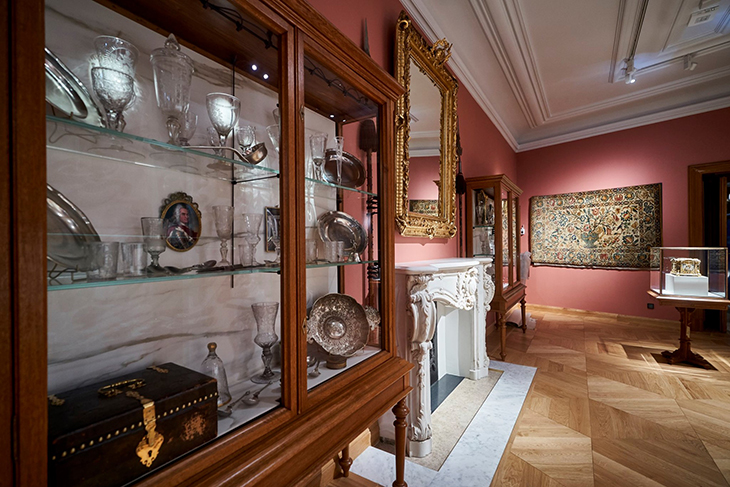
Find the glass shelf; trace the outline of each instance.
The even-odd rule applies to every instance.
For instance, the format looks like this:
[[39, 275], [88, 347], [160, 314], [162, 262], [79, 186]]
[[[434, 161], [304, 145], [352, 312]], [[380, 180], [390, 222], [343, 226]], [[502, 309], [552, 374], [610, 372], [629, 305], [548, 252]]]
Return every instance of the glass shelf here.
[[[72, 280], [70, 271], [63, 271], [60, 276], [54, 279], [50, 279], [47, 287], [48, 291], [52, 291], [112, 286], [135, 284], [142, 284], [167, 281], [184, 280], [225, 276], [261, 273], [278, 273], [281, 268], [269, 266], [259, 266], [248, 268], [241, 268], [230, 270], [218, 270], [199, 273], [192, 272], [188, 274], [145, 277], [120, 277], [116, 279], [107, 281], [87, 281], [86, 279]], [[307, 268], [322, 268], [372, 264], [378, 262], [376, 259], [371, 261], [351, 262], [319, 262], [315, 264], [307, 264]], [[85, 274], [80, 272], [79, 276]]]
[[319, 268], [334, 267], [350, 266], [355, 265], [364, 265], [373, 264], [379, 262], [376, 260], [372, 260], [370, 261], [361, 261], [357, 262], [353, 261], [349, 262], [333, 262], [317, 261], [317, 263], [308, 264], [305, 266], [309, 269]]
[[473, 225], [472, 229], [473, 228], [475, 229], [484, 228], [488, 228], [486, 229], [494, 228], [494, 225]]
[[[128, 278], [120, 277], [114, 280], [102, 281], [89, 281], [85, 279], [72, 280], [70, 272], [65, 272], [56, 279], [49, 278], [48, 291], [54, 291], [63, 290], [125, 285], [132, 284], [142, 284], [168, 281], [185, 280], [203, 278], [261, 273], [279, 273], [280, 267], [261, 266], [248, 268], [241, 268], [230, 270], [222, 270], [210, 271], [199, 273], [192, 272], [188, 274], [176, 275], [169, 275], [146, 277], [132, 277]], [[77, 273], [82, 275], [85, 273]]]
[[[47, 149], [159, 169], [171, 170], [231, 182], [235, 184], [255, 181], [279, 176], [279, 171], [262, 165], [255, 165], [225, 157], [216, 155], [212, 150], [208, 153], [203, 150], [190, 149], [127, 133], [122, 133], [101, 127], [97, 127], [73, 120], [47, 115]], [[378, 194], [306, 177], [306, 182], [313, 183], [318, 187], [335, 188], [376, 197]]]
[[304, 179], [309, 183], [315, 183], [321, 187], [326, 187], [345, 190], [354, 192], [369, 196], [377, 197], [377, 193], [368, 192], [364, 190], [353, 188], [324, 181], [308, 177]]
[[474, 256], [475, 257], [481, 257], [490, 258], [494, 258], [494, 254], [479, 253], [475, 253]]
[[47, 120], [47, 136], [46, 149], [65, 152], [153, 168], [170, 170], [238, 183], [278, 176], [278, 171], [261, 165], [255, 165], [216, 155], [212, 150], [208, 153], [203, 150], [196, 150], [173, 145], [127, 133], [123, 133], [100, 127], [96, 127], [69, 119], [60, 118], [48, 115]]

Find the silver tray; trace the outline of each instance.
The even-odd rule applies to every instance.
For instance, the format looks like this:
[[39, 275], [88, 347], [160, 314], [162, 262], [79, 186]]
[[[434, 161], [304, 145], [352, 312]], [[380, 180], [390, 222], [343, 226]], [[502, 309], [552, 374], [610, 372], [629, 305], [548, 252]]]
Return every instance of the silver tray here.
[[82, 211], [62, 194], [51, 186], [47, 184], [47, 258], [51, 261], [67, 268], [79, 271], [87, 271], [89, 266], [87, 248], [89, 243], [102, 241], [89, 220]]
[[351, 356], [365, 346], [370, 330], [370, 326], [364, 309], [354, 298], [343, 294], [331, 293], [317, 299], [312, 308], [308, 322], [308, 338], [314, 340], [326, 351], [331, 354], [346, 357]]
[[46, 92], [45, 97], [46, 101], [66, 115], [76, 120], [95, 126], [103, 126], [103, 119], [100, 111], [83, 84], [49, 49], [45, 47], [45, 66]]
[[[341, 186], [353, 188], [357, 188], [363, 185], [366, 179], [365, 168], [360, 160], [350, 153], [342, 151], [343, 156], [341, 180]], [[325, 155], [325, 162], [323, 170], [325, 180], [330, 183], [337, 184], [337, 162], [336, 151], [333, 149], [327, 149]]]
[[324, 242], [335, 241], [345, 241], [345, 249], [357, 254], [363, 253], [367, 245], [367, 235], [362, 225], [354, 218], [347, 213], [335, 211], [330, 211], [321, 215], [318, 219], [318, 227], [320, 236]]

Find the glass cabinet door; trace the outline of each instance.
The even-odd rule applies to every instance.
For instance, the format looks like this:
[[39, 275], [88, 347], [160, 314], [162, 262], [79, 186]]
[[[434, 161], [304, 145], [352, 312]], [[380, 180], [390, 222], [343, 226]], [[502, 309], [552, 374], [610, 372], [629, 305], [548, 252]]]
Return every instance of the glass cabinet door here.
[[329, 62], [312, 46], [305, 42], [303, 82], [305, 106], [304, 115], [304, 164], [306, 172], [302, 238], [305, 242], [307, 327], [306, 348], [306, 384], [309, 391], [374, 356], [381, 350], [379, 265], [380, 247], [378, 229], [381, 223], [378, 215], [380, 164], [380, 105], [360, 91], [350, 76]]
[[[48, 254], [48, 393], [63, 399], [71, 390], [147, 370], [165, 370], [165, 364], [180, 365], [189, 376], [200, 372], [217, 380], [217, 437], [282, 406], [282, 384], [293, 381], [281, 367], [289, 335], [282, 330], [283, 313], [296, 305], [282, 296], [281, 269], [295, 264], [280, 257], [281, 217], [287, 210], [280, 198], [280, 118], [277, 107], [286, 89], [279, 67], [286, 64], [278, 35], [257, 17], [237, 12], [240, 30], [234, 22], [224, 23], [220, 35], [234, 39], [227, 48], [236, 55], [228, 58], [221, 53], [208, 57], [187, 47], [194, 30], [188, 24], [167, 20], [177, 38], [168, 38], [90, 0], [46, 0], [46, 47]], [[335, 199], [333, 187], [322, 184], [316, 195]], [[165, 17], [151, 6], [149, 16]], [[63, 462], [81, 451], [63, 453]], [[201, 15], [218, 15], [200, 6]]]
[[472, 196], [474, 203], [472, 210], [472, 252], [474, 257], [494, 257], [495, 251], [495, 212], [494, 187], [486, 187], [477, 189], [472, 192]]

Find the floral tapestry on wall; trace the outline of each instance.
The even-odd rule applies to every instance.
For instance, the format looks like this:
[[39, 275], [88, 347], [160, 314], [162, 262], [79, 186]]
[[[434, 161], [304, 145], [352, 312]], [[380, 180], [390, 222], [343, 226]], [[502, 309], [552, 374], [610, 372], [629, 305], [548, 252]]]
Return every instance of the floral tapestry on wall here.
[[649, 268], [652, 247], [662, 245], [661, 226], [661, 183], [656, 184], [545, 196], [535, 196], [530, 199], [530, 231], [531, 257], [533, 264], [589, 268], [624, 269], [642, 269]]

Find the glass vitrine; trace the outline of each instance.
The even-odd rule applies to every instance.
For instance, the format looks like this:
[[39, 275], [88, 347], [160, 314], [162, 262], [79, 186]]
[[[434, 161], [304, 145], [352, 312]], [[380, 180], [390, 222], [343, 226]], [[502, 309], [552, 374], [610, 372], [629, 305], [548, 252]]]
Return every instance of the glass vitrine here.
[[[44, 10], [45, 69], [28, 78], [29, 92], [45, 83], [45, 114], [28, 112], [23, 123], [45, 128], [37, 143], [45, 145], [45, 161], [36, 157], [38, 179], [13, 190], [41, 197], [45, 185], [47, 221], [34, 221], [48, 258], [22, 262], [42, 277], [46, 292], [36, 298], [47, 314], [34, 316], [35, 349], [47, 351], [47, 358], [21, 358], [18, 362], [48, 379], [35, 382], [39, 396], [49, 395], [49, 403], [36, 406], [49, 416], [47, 458], [51, 483], [177, 485], [182, 481], [215, 483], [218, 476], [282, 485], [295, 484], [355, 438], [366, 425], [353, 419], [381, 415], [408, 394], [409, 364], [396, 357], [393, 325], [393, 111], [401, 89], [393, 79], [309, 6], [282, 7], [277, 1], [223, 3], [121, 0], [99, 3], [89, 0], [34, 0], [18, 8], [28, 15]], [[188, 400], [164, 380], [173, 376], [208, 391]], [[119, 428], [102, 414], [108, 404], [132, 404], [118, 408], [135, 419]], [[44, 451], [26, 457], [37, 467], [47, 459]], [[368, 384], [362, 395], [348, 398], [344, 392]], [[95, 403], [77, 403], [75, 394], [82, 390]], [[31, 45], [40, 45], [40, 33], [24, 33]], [[109, 468], [77, 468], [91, 459]], [[260, 474], [260, 464], [288, 467]], [[173, 388], [158, 398], [157, 382]], [[122, 475], [120, 466], [129, 461], [136, 467]], [[300, 453], [294, 469], [288, 447]], [[315, 427], [324, 437], [299, 434]], [[25, 209], [8, 217], [25, 222]], [[90, 428], [77, 443], [69, 437]], [[186, 444], [172, 455], [168, 444]], [[132, 449], [119, 453], [119, 439]], [[401, 407], [395, 414], [403, 421], [406, 413]], [[347, 425], [334, 417], [345, 413]], [[404, 445], [398, 447], [401, 466]]]
[[466, 206], [467, 210], [465, 233], [468, 256], [479, 257], [491, 257], [493, 261], [495, 288], [495, 294], [490, 307], [495, 312], [497, 325], [500, 329], [502, 357], [504, 359], [506, 315], [510, 309], [519, 303], [522, 308], [522, 328], [524, 333], [525, 283], [520, 280], [520, 196], [522, 191], [505, 175], [467, 178]]
[[676, 296], [727, 299], [727, 248], [695, 247], [651, 247], [651, 289], [661, 296]]

